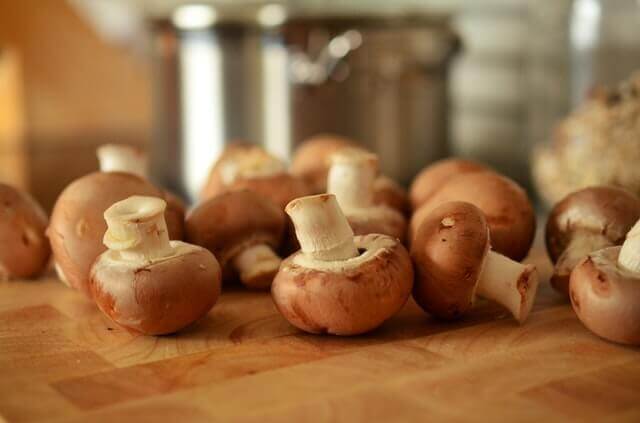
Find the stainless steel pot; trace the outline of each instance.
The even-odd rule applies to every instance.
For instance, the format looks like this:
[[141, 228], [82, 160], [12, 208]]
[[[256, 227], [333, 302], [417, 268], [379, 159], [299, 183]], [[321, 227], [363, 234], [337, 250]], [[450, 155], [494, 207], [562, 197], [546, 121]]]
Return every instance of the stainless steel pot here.
[[406, 184], [421, 167], [447, 153], [447, 78], [449, 60], [459, 48], [458, 39], [449, 26], [447, 18], [422, 15], [350, 17], [296, 14], [272, 4], [247, 10], [222, 13], [208, 5], [183, 6], [174, 13], [172, 20], [157, 20], [152, 23], [155, 88], [155, 138], [152, 150], [152, 173], [159, 182], [194, 199], [214, 159], [227, 143], [240, 139], [260, 144], [286, 161], [299, 142], [314, 134], [330, 132], [352, 137], [380, 155], [382, 171]]

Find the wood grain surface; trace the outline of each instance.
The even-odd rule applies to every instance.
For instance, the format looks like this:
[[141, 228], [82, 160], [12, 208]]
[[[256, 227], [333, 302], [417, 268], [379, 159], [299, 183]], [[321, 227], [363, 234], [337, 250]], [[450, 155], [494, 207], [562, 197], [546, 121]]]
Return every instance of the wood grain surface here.
[[402, 312], [370, 335], [348, 338], [305, 335], [289, 325], [276, 311], [268, 294], [229, 288], [206, 318], [177, 335], [161, 337], [133, 336], [110, 322], [91, 303], [53, 278], [0, 284], [0, 415], [9, 422], [38, 421], [118, 422], [131, 421], [492, 421], [545, 422], [556, 421], [640, 422], [640, 350], [602, 341], [583, 327], [570, 308], [546, 283], [550, 267], [540, 249], [528, 260], [538, 263], [545, 279], [531, 317], [522, 327], [495, 305], [481, 301], [470, 318], [451, 325], [432, 320], [410, 301]]

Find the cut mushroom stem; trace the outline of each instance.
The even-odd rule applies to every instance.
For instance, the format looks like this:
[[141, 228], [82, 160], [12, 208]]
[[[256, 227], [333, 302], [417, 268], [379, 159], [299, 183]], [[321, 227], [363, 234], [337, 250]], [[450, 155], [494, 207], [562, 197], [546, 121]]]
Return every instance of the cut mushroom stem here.
[[618, 264], [622, 267], [634, 273], [640, 273], [640, 221], [638, 221], [626, 235], [626, 239], [621, 248], [618, 258]]
[[507, 308], [520, 323], [525, 321], [532, 307], [536, 294], [538, 283], [538, 275], [535, 267], [531, 265], [524, 265], [495, 252], [489, 251], [486, 256], [484, 266], [480, 276], [476, 291], [477, 295], [496, 302]]
[[557, 260], [555, 267], [555, 274], [568, 276], [576, 265], [590, 253], [613, 245], [611, 241], [606, 236], [599, 234], [587, 232], [583, 234], [576, 234], [567, 247]]
[[322, 194], [311, 196], [302, 197], [292, 201], [287, 205], [285, 210], [292, 220], [301, 249], [304, 254], [314, 259], [325, 261], [345, 260], [358, 256], [358, 251], [354, 242], [354, 234], [347, 220], [339, 206], [335, 196], [331, 194]]
[[122, 258], [133, 261], [151, 261], [171, 255], [172, 250], [164, 217], [166, 201], [155, 197], [133, 196], [116, 203], [106, 210], [104, 214], [108, 227], [103, 239], [104, 244], [111, 250], [118, 251]]
[[260, 281], [267, 278], [266, 285], [270, 284], [272, 278], [278, 270], [282, 260], [267, 244], [258, 244], [242, 251], [233, 258], [233, 265], [237, 271], [242, 282], [246, 285], [255, 286], [255, 281]]
[[145, 153], [141, 150], [131, 146], [114, 144], [105, 144], [97, 148], [97, 154], [101, 171], [106, 172], [124, 172], [134, 174], [146, 179], [147, 177], [147, 158]]
[[327, 181], [328, 193], [334, 194], [338, 202], [343, 209], [362, 208], [373, 207], [374, 185], [378, 169], [378, 160], [375, 155], [362, 150], [351, 148], [346, 148], [332, 155], [330, 168]]

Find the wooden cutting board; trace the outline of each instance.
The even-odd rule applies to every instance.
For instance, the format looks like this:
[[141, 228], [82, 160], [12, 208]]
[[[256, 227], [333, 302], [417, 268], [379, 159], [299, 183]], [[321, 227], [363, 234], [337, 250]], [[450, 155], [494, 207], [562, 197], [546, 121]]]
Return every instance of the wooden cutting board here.
[[568, 421], [640, 421], [640, 350], [606, 342], [587, 332], [570, 309], [547, 285], [549, 266], [541, 249], [530, 260], [542, 267], [544, 279], [534, 311], [525, 325], [520, 326], [494, 304], [480, 303], [471, 317], [456, 324], [442, 324], [431, 319], [411, 301], [400, 314], [370, 335], [350, 338], [306, 335], [296, 330], [278, 315], [268, 294], [249, 292], [237, 288], [224, 293], [218, 304], [204, 320], [178, 335], [162, 337], [133, 336], [108, 321], [90, 302], [52, 278], [33, 282], [0, 283], [0, 415], [9, 421], [88, 421], [92, 422], [157, 421], [499, 421], [535, 422]]

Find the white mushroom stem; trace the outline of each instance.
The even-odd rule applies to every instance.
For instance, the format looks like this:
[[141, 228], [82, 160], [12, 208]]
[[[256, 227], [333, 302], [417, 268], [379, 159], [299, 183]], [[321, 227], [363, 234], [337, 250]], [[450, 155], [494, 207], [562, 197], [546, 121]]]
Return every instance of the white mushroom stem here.
[[123, 172], [135, 174], [143, 178], [147, 178], [147, 158], [145, 153], [141, 150], [131, 146], [114, 144], [107, 144], [100, 146], [97, 150], [97, 154], [101, 171], [106, 172]]
[[555, 273], [561, 275], [568, 275], [578, 263], [590, 253], [613, 245], [606, 236], [596, 233], [576, 233], [564, 251], [557, 260], [555, 267]]
[[621, 248], [618, 258], [618, 265], [634, 273], [640, 273], [640, 221], [638, 221], [627, 234], [624, 242]]
[[118, 251], [123, 259], [133, 261], [148, 262], [171, 255], [173, 250], [170, 244], [166, 223], [164, 219], [166, 204], [164, 200], [155, 197], [133, 196], [114, 204], [105, 211], [104, 215], [108, 228], [103, 239], [104, 244], [111, 250]]
[[251, 281], [256, 279], [265, 274], [275, 274], [279, 268], [281, 262], [281, 258], [268, 245], [260, 244], [248, 248], [239, 253], [233, 258], [232, 263], [237, 271], [242, 282], [246, 284]]
[[477, 287], [476, 294], [487, 299], [494, 301], [508, 309], [521, 324], [525, 321], [531, 309], [535, 299], [538, 283], [538, 275], [534, 265], [524, 265], [495, 252], [489, 251], [486, 257]]
[[358, 251], [354, 243], [354, 233], [338, 204], [334, 195], [328, 194], [302, 197], [290, 202], [285, 209], [286, 213], [291, 217], [303, 254], [311, 258], [324, 261], [336, 261], [345, 260], [358, 256]]
[[378, 169], [378, 159], [374, 154], [354, 149], [345, 149], [331, 156], [331, 166], [328, 174], [327, 185], [327, 192], [335, 195], [340, 206], [343, 210], [373, 207], [374, 185]]

